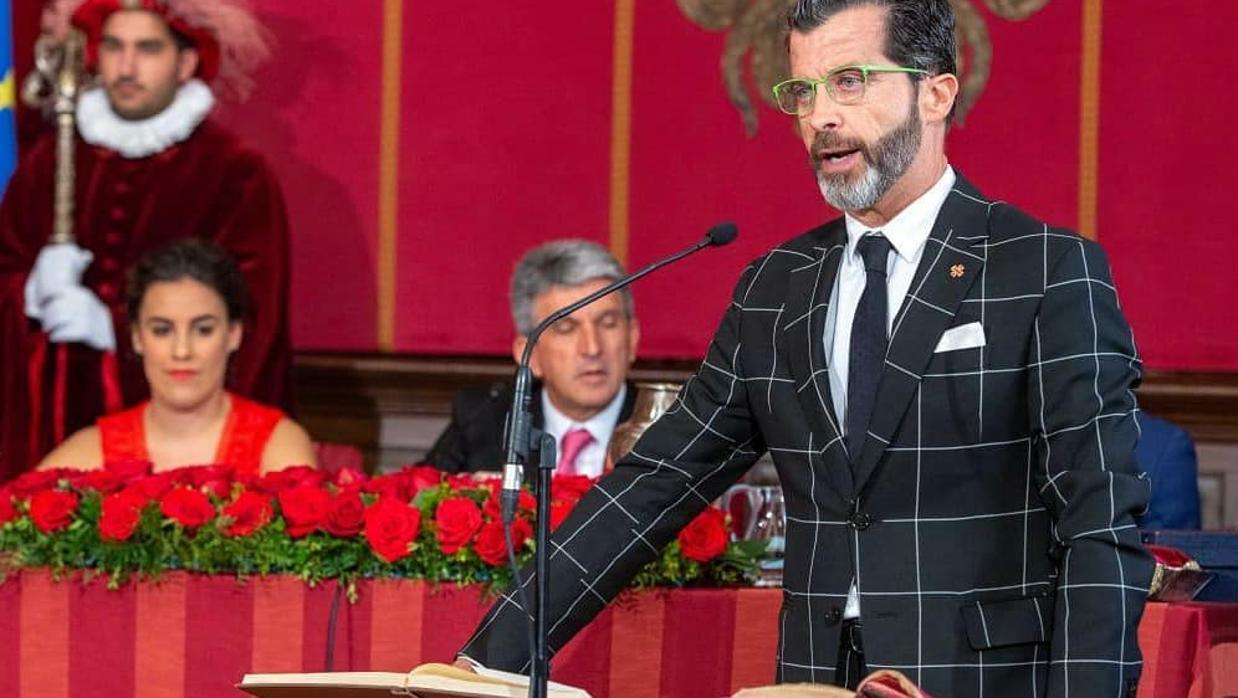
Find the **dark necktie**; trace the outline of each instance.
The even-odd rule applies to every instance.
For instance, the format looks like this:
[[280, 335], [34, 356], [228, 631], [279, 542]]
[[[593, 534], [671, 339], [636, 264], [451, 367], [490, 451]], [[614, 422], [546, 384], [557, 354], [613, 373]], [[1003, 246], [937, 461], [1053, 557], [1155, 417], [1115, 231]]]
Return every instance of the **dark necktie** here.
[[869, 425], [888, 344], [887, 331], [887, 261], [891, 246], [888, 240], [877, 232], [862, 237], [858, 244], [858, 250], [863, 260], [866, 274], [864, 289], [857, 306], [851, 329], [845, 428], [848, 451], [853, 463], [858, 460]]

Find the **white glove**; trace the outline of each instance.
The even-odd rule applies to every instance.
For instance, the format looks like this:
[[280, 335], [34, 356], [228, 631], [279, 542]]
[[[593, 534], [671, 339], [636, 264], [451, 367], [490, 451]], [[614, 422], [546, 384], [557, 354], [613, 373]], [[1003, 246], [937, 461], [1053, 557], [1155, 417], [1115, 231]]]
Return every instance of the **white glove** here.
[[57, 294], [71, 287], [80, 287], [82, 274], [94, 258], [92, 253], [72, 243], [47, 244], [40, 252], [25, 285], [25, 312], [28, 317], [42, 321], [45, 308]]
[[100, 351], [113, 351], [116, 345], [112, 316], [109, 310], [95, 294], [81, 285], [74, 285], [60, 290], [42, 309], [42, 325], [53, 343], [82, 342]]

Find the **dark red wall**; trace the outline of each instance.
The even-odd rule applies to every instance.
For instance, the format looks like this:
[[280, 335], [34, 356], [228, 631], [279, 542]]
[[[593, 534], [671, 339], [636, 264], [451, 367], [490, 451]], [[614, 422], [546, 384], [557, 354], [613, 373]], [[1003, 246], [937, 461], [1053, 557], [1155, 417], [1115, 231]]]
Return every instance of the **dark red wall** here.
[[[610, 242], [615, 3], [559, 3], [404, 3], [401, 39], [397, 205], [395, 223], [394, 348], [400, 352], [507, 353], [511, 334], [506, 308], [507, 275], [522, 250], [546, 238], [576, 236]], [[1149, 366], [1165, 369], [1238, 370], [1238, 287], [1233, 270], [1238, 228], [1227, 205], [1238, 180], [1231, 28], [1238, 25], [1238, 3], [1168, 0], [1103, 2], [1100, 60], [1097, 234], [1111, 256], [1124, 305]], [[762, 105], [756, 138], [748, 139], [718, 77], [725, 35], [703, 31], [683, 17], [673, 0], [635, 2], [630, 125], [629, 262], [638, 266], [693, 240], [717, 220], [734, 219], [742, 230], [739, 242], [653, 276], [636, 289], [646, 356], [690, 357], [701, 354], [741, 266], [767, 248], [833, 215], [821, 201], [788, 120]], [[278, 57], [259, 74], [260, 90], [250, 103], [224, 111], [224, 118], [265, 150], [282, 176], [295, 228], [294, 335], [299, 348], [371, 350], [379, 346], [379, 214], [384, 2], [254, 1], [279, 41]], [[1081, 158], [1081, 62], [1086, 41], [1082, 7], [1095, 0], [1054, 0], [1027, 21], [1010, 22], [983, 10], [993, 47], [992, 76], [978, 106], [949, 140], [950, 161], [988, 195], [1010, 201], [1055, 224], [1078, 226]]]

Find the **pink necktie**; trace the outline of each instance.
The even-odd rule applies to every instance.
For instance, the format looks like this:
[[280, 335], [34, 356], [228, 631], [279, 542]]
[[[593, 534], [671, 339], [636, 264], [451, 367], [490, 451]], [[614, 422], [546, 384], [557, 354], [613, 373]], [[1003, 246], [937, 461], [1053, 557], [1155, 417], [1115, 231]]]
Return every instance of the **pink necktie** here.
[[573, 428], [564, 434], [561, 443], [559, 460], [556, 469], [556, 474], [565, 475], [576, 475], [576, 461], [579, 455], [594, 439], [590, 432], [581, 428]]

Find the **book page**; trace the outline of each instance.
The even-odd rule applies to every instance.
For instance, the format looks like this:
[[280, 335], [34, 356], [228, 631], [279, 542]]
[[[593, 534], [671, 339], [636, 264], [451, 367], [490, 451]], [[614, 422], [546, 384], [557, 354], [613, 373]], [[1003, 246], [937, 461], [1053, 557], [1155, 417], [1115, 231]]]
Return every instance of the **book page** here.
[[[371, 698], [381, 695], [401, 695], [419, 698], [485, 697], [496, 698], [526, 698], [528, 691], [528, 678], [521, 675], [485, 669], [475, 673], [444, 664], [426, 664], [415, 668], [407, 674], [387, 672], [338, 672], [263, 674], [246, 674], [238, 688], [260, 698]], [[552, 683], [548, 694], [553, 698], [590, 698], [588, 693], [582, 690]]]
[[[410, 679], [421, 676], [438, 676], [448, 679], [524, 688], [529, 687], [529, 676], [478, 666], [471, 672], [451, 665], [436, 663], [429, 663], [415, 668], [409, 673]], [[548, 685], [548, 691], [551, 696], [560, 696], [564, 698], [591, 698], [588, 693], [580, 689], [551, 681]], [[415, 684], [410, 680], [410, 687]]]

